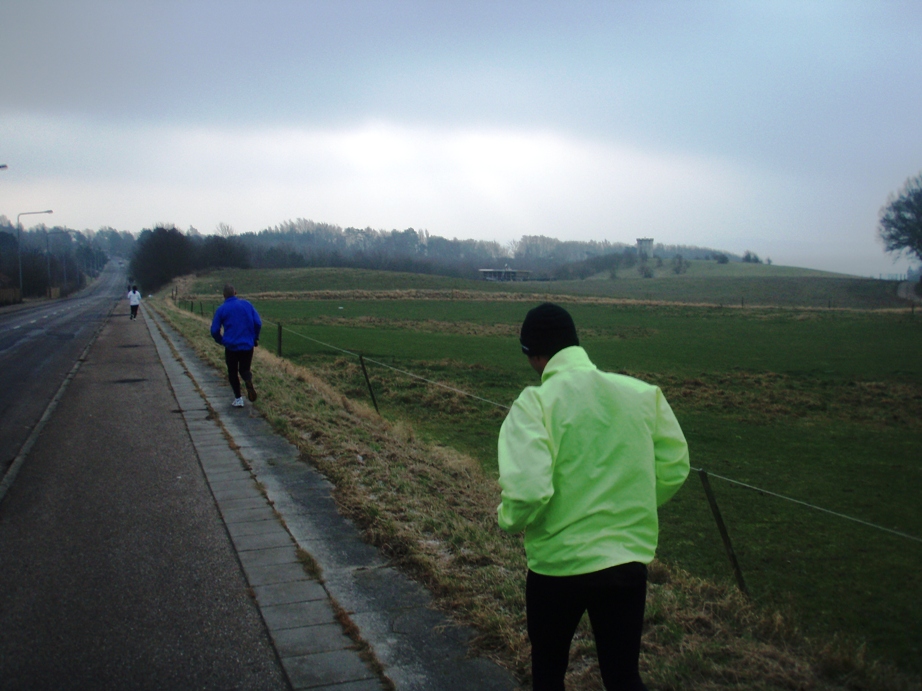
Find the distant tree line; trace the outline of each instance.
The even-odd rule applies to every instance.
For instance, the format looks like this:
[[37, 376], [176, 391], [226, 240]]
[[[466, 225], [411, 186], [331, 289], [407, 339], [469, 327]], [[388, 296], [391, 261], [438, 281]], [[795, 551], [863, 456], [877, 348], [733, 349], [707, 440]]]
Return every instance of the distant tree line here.
[[414, 229], [384, 231], [367, 228], [362, 229], [350, 227], [343, 229], [338, 226], [298, 218], [256, 233], [247, 233], [235, 236], [248, 249], [252, 266], [258, 268], [284, 268], [324, 266], [362, 268], [473, 277], [478, 275], [478, 269], [488, 267], [500, 260], [508, 260], [508, 250], [495, 241], [447, 239]]
[[633, 245], [603, 241], [564, 241], [540, 235], [528, 236], [504, 245], [494, 241], [448, 239], [410, 228], [390, 231], [339, 226], [298, 218], [261, 231], [238, 234], [227, 224], [219, 224], [214, 235], [204, 236], [192, 227], [184, 233], [171, 224], [161, 224], [140, 234], [131, 265], [132, 276], [147, 290], [155, 290], [176, 276], [219, 267], [249, 267], [267, 269], [314, 267], [342, 267], [425, 273], [471, 278], [478, 278], [480, 269], [506, 267], [531, 271], [539, 279], [575, 279], [639, 264], [643, 272], [651, 261], [658, 269], [667, 260], [672, 260], [671, 268], [679, 274], [687, 270], [689, 259], [741, 258], [698, 247], [660, 244], [654, 247], [654, 258], [639, 257]]
[[[221, 267], [258, 268], [342, 267], [426, 273], [478, 279], [480, 268], [529, 270], [536, 279], [577, 280], [608, 271], [612, 277], [622, 270], [635, 268], [642, 276], [650, 276], [668, 260], [670, 271], [685, 273], [689, 260], [761, 261], [748, 250], [745, 257], [694, 246], [656, 244], [650, 257], [639, 254], [635, 245], [605, 241], [564, 241], [541, 235], [526, 235], [505, 245], [495, 241], [447, 239], [422, 230], [380, 230], [338, 226], [299, 218], [256, 232], [238, 234], [228, 225], [221, 222], [210, 236], [191, 228], [184, 232], [165, 222], [135, 234], [106, 227], [95, 231], [39, 226], [23, 231], [22, 261], [25, 296], [44, 294], [48, 285], [59, 286], [65, 294], [80, 286], [84, 275], [95, 275], [110, 257], [129, 258], [131, 278], [146, 291], [156, 290], [177, 276]], [[0, 286], [18, 285], [16, 230], [6, 217], [0, 216]]]
[[[541, 235], [528, 235], [504, 245], [494, 241], [448, 239], [411, 228], [403, 230], [384, 230], [348, 228], [298, 218], [256, 233], [247, 233], [234, 236], [248, 250], [251, 265], [256, 268], [286, 268], [316, 266], [335, 266], [430, 273], [469, 278], [479, 278], [479, 268], [503, 268], [507, 263], [512, 268], [531, 271], [537, 276], [545, 278], [561, 278], [568, 273], [592, 275], [588, 268], [571, 266], [615, 254], [636, 253], [635, 246], [607, 241], [564, 241]], [[680, 254], [686, 259], [711, 259], [717, 252], [706, 248], [657, 244], [653, 250], [656, 256], [666, 260]], [[729, 254], [738, 262], [739, 256]]]
[[[95, 277], [112, 256], [130, 256], [134, 245], [134, 237], [129, 233], [108, 228], [78, 231], [59, 226], [49, 227], [43, 224], [19, 231], [5, 216], [0, 216], [0, 288], [20, 288], [19, 266], [21, 261], [23, 297], [45, 296], [49, 287], [59, 288], [62, 296], [84, 287], [87, 277]], [[21, 236], [22, 248], [18, 245]]]
[[690, 265], [690, 260], [698, 260], [715, 261], [722, 264], [732, 261], [745, 261], [739, 256], [695, 246], [656, 244], [650, 257], [638, 251], [637, 246], [612, 246], [609, 252], [578, 261], [554, 266], [547, 276], [554, 280], [577, 280], [607, 273], [610, 278], [614, 278], [626, 271], [635, 271], [642, 277], [653, 278], [656, 269], [662, 269], [668, 265], [668, 270], [677, 274], [685, 273]]
[[223, 267], [250, 268], [248, 251], [237, 238], [218, 235], [203, 236], [194, 230], [184, 233], [171, 225], [159, 225], [152, 229], [144, 229], [138, 237], [129, 267], [131, 281], [137, 284], [145, 291], [155, 291], [175, 277], [212, 268]]

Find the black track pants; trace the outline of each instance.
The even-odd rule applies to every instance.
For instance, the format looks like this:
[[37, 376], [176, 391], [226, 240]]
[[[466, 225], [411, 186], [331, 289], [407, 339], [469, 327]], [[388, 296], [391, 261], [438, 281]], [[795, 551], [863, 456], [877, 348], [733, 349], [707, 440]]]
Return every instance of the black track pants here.
[[641, 691], [646, 689], [639, 676], [638, 663], [646, 594], [646, 565], [634, 562], [591, 573], [576, 576], [554, 577], [528, 571], [526, 586], [527, 628], [532, 647], [533, 688], [537, 691], [563, 691], [571, 642], [583, 613], [588, 611], [595, 639], [603, 681], [608, 691]]
[[235, 398], [241, 398], [241, 387], [240, 380], [241, 376], [245, 381], [251, 380], [252, 376], [250, 369], [253, 356], [253, 349], [238, 351], [233, 351], [225, 349], [225, 356], [228, 372], [228, 379], [233, 389]]

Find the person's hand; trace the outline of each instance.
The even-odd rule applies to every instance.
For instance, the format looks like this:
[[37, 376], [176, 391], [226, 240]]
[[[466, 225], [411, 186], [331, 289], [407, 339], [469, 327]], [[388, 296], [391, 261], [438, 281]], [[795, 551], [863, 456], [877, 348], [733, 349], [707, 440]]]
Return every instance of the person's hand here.
[[255, 339], [254, 342], [254, 347], [258, 347], [259, 343], [258, 339]]

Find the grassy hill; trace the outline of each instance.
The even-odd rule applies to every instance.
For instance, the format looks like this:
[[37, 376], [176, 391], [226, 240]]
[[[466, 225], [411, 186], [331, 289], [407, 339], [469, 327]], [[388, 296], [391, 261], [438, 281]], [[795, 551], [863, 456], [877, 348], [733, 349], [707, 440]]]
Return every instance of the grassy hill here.
[[310, 291], [369, 290], [456, 290], [500, 293], [589, 296], [618, 299], [726, 305], [875, 309], [907, 307], [909, 303], [897, 296], [897, 282], [855, 277], [808, 269], [772, 265], [691, 261], [687, 273], [675, 274], [666, 265], [656, 270], [653, 278], [643, 278], [633, 269], [620, 270], [614, 280], [606, 273], [582, 280], [499, 283], [445, 277], [434, 275], [338, 268], [314, 268], [250, 271], [236, 269], [216, 272], [200, 277], [188, 287], [194, 295], [219, 297], [224, 281], [232, 281], [242, 293], [302, 293]]

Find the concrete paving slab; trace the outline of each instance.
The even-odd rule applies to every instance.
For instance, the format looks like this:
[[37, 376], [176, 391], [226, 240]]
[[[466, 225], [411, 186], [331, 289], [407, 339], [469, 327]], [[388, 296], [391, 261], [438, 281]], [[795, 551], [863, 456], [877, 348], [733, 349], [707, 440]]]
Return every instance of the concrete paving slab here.
[[354, 644], [342, 631], [342, 627], [337, 622], [294, 628], [275, 630], [271, 634], [280, 658], [286, 658], [304, 656], [319, 653], [352, 648]]
[[229, 442], [223, 431], [213, 425], [210, 429], [189, 430], [194, 435], [193, 440], [196, 445], [222, 444], [226, 447]]
[[228, 524], [226, 526], [228, 531], [232, 537], [236, 536], [256, 534], [267, 532], [273, 532], [279, 528], [279, 522], [274, 516], [268, 519]]
[[232, 540], [236, 549], [240, 552], [259, 550], [281, 547], [293, 547], [294, 544], [289, 534], [280, 525], [277, 531], [270, 532], [252, 535], [232, 536]]
[[374, 675], [367, 668], [355, 651], [345, 650], [338, 650], [302, 656], [283, 658], [282, 663], [295, 689], [310, 689], [332, 684], [336, 684], [373, 679]]
[[413, 608], [425, 608], [431, 606], [431, 595], [424, 587], [409, 579], [391, 567], [384, 566], [376, 568], [363, 568], [347, 571], [339, 571], [327, 575], [326, 579], [337, 592], [348, 593], [349, 597], [339, 601], [343, 607], [357, 614], [369, 611], [387, 612], [393, 610], [401, 611]]
[[250, 480], [250, 486], [238, 486], [219, 488], [212, 488], [215, 499], [219, 502], [227, 500], [232, 500], [247, 499], [259, 494], [257, 489]]
[[261, 606], [266, 605], [277, 605], [318, 600], [325, 600], [330, 596], [319, 582], [311, 579], [306, 579], [302, 581], [296, 581], [255, 587], [254, 591]]
[[230, 446], [226, 440], [214, 438], [210, 441], [193, 440], [197, 451], [201, 456], [209, 457], [213, 455], [217, 458], [228, 458], [232, 455], [242, 467], [245, 464], [234, 448]]
[[206, 408], [196, 408], [194, 409], [182, 409], [183, 418], [188, 422], [192, 421], [210, 421], [213, 419], [211, 411]]
[[243, 466], [238, 457], [229, 455], [227, 458], [203, 458], [203, 454], [199, 452], [199, 458], [202, 459], [202, 466], [206, 476], [210, 478], [219, 479], [221, 474], [244, 471], [248, 470]]
[[297, 539], [311, 554], [323, 555], [323, 562], [335, 565], [335, 570], [343, 570], [347, 571], [359, 568], [373, 568], [385, 565], [386, 561], [377, 549], [363, 542], [357, 534], [344, 531], [332, 531], [327, 535], [323, 535], [316, 532], [310, 535], [299, 531]]
[[[252, 493], [254, 495], [238, 499], [227, 499], [221, 500], [220, 505], [222, 509], [230, 510], [239, 509], [252, 509], [266, 507], [266, 498], [257, 493]], [[281, 527], [276, 518], [273, 523]]]
[[271, 631], [316, 626], [322, 624], [336, 623], [333, 608], [327, 599], [294, 603], [288, 603], [280, 605], [267, 605], [261, 607], [263, 617]]
[[[205, 460], [201, 460], [203, 469], [206, 476], [210, 479], [221, 474], [243, 471], [245, 470], [238, 457], [232, 456], [223, 459], [215, 458], [210, 458]], [[199, 452], [199, 458], [203, 459], [203, 454]]]
[[284, 564], [256, 567], [245, 570], [250, 585], [254, 587], [268, 585], [284, 583], [301, 580], [307, 575], [300, 563], [289, 563]]
[[230, 480], [253, 480], [252, 474], [241, 467], [236, 468], [226, 467], [206, 472], [210, 484], [218, 483]]
[[289, 545], [282, 547], [277, 547], [252, 551], [238, 552], [238, 557], [243, 565], [245, 570], [274, 565], [294, 563], [300, 564], [296, 556], [294, 544], [290, 543]]
[[252, 489], [258, 493], [255, 479], [252, 474], [246, 472], [245, 470], [241, 469], [236, 477], [209, 477], [209, 481], [214, 491], [220, 490], [239, 489], [241, 488]]
[[326, 685], [313, 687], [313, 691], [382, 691], [383, 687], [377, 680], [364, 680], [362, 681], [350, 682], [343, 684]]
[[240, 458], [226, 445], [223, 447], [211, 447], [206, 450], [200, 449], [196, 449], [206, 473], [215, 470], [219, 470], [225, 467], [236, 469], [246, 469]]
[[268, 506], [264, 506], [253, 509], [232, 509], [226, 510], [219, 506], [219, 507], [226, 523], [248, 522], [253, 521], [271, 519], [275, 519], [275, 514]]

